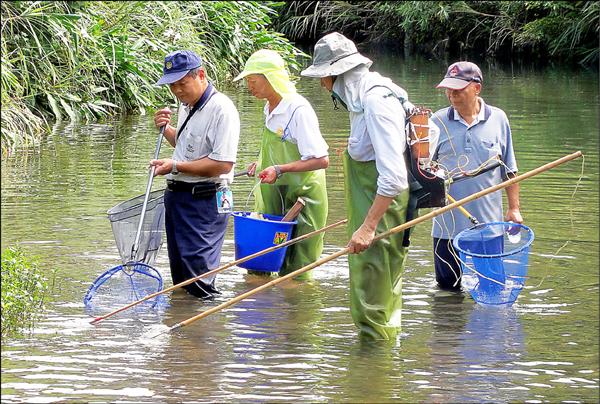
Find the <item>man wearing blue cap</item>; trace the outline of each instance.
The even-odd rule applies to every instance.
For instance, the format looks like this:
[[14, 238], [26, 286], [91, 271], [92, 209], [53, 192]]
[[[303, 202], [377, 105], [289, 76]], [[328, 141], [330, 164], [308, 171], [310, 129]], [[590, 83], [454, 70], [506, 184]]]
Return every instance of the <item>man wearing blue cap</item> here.
[[[451, 106], [440, 110], [434, 114], [433, 119], [441, 130], [437, 149], [433, 157], [451, 176], [467, 172], [475, 172], [500, 159], [500, 167], [465, 180], [451, 184], [448, 192], [454, 199], [458, 200], [499, 183], [516, 175], [517, 167], [513, 146], [510, 126], [506, 114], [500, 109], [487, 104], [479, 95], [482, 89], [482, 72], [476, 64], [466, 61], [460, 61], [449, 66], [444, 79], [436, 87], [444, 88]], [[434, 263], [437, 282], [441, 289], [459, 290], [461, 286], [461, 270], [457, 255], [452, 245], [453, 238], [461, 231], [472, 226], [471, 222], [462, 214], [451, 211], [434, 218], [432, 233], [434, 248]], [[503, 221], [502, 195], [500, 190], [491, 194], [468, 203], [464, 207], [481, 223]], [[515, 184], [506, 188], [508, 208], [503, 220], [523, 223], [519, 201], [519, 185]]]
[[[179, 283], [218, 267], [229, 214], [218, 202], [223, 198], [216, 195], [229, 194], [228, 186], [233, 180], [233, 169], [236, 159], [240, 128], [239, 115], [232, 101], [225, 95], [219, 92], [208, 82], [201, 58], [196, 53], [186, 50], [180, 50], [168, 54], [164, 61], [163, 75], [156, 84], [161, 85], [168, 84], [171, 91], [181, 103], [176, 127], [171, 125], [171, 109], [164, 108], [156, 112], [154, 119], [157, 128], [164, 127], [164, 136], [175, 149], [172, 158], [153, 160], [149, 163], [155, 167], [155, 175], [166, 175], [167, 183], [164, 200], [168, 252], [173, 283]], [[184, 287], [188, 292], [200, 298], [208, 299], [218, 292], [215, 286], [215, 274]]]

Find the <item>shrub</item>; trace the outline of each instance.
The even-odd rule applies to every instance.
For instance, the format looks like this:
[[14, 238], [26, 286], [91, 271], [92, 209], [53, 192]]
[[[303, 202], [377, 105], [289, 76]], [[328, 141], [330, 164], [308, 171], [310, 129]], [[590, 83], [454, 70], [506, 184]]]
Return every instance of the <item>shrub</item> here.
[[9, 247], [1, 253], [1, 337], [17, 334], [25, 328], [31, 328], [43, 309], [48, 290], [48, 281], [35, 260], [27, 257], [21, 248], [15, 247]]

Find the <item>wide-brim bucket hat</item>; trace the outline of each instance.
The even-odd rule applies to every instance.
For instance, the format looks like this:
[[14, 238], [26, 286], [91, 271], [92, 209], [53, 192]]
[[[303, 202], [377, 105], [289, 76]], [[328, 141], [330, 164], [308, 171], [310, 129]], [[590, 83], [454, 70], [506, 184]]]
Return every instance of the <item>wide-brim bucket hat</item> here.
[[252, 74], [261, 74], [265, 76], [275, 91], [283, 97], [296, 93], [296, 89], [294, 83], [290, 80], [284, 59], [275, 51], [267, 49], [262, 49], [253, 53], [246, 62], [243, 71], [233, 79], [236, 81]]
[[371, 66], [373, 62], [368, 58], [359, 53], [355, 44], [343, 35], [337, 32], [333, 32], [321, 38], [315, 45], [313, 56], [313, 64], [301, 72], [302, 76], [319, 78], [340, 75], [360, 65]]

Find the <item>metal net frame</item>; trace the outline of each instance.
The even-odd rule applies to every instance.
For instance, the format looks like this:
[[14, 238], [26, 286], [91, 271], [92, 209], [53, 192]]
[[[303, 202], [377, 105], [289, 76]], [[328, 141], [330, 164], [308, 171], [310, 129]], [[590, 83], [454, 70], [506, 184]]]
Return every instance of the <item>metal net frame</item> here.
[[[84, 304], [88, 309], [92, 306], [96, 308], [108, 309], [116, 305], [128, 304], [163, 289], [163, 281], [159, 272], [152, 267], [161, 248], [165, 217], [164, 200], [164, 190], [157, 190], [148, 194], [145, 211], [143, 211], [146, 194], [138, 196], [120, 203], [107, 211], [116, 244], [123, 264], [116, 266], [102, 273], [90, 286], [84, 298]], [[162, 300], [160, 295], [147, 301], [153, 308]], [[143, 221], [140, 226], [142, 215]], [[138, 237], [137, 247], [135, 244]]]

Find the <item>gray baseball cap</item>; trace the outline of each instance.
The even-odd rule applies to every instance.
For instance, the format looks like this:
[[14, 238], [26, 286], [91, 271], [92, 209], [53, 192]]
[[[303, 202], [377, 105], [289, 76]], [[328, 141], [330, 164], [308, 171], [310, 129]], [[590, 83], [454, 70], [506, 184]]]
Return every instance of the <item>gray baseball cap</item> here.
[[483, 79], [481, 71], [477, 65], [471, 62], [465, 61], [461, 61], [454, 63], [448, 67], [445, 77], [435, 88], [444, 88], [458, 90], [462, 90], [471, 82], [482, 83]]

